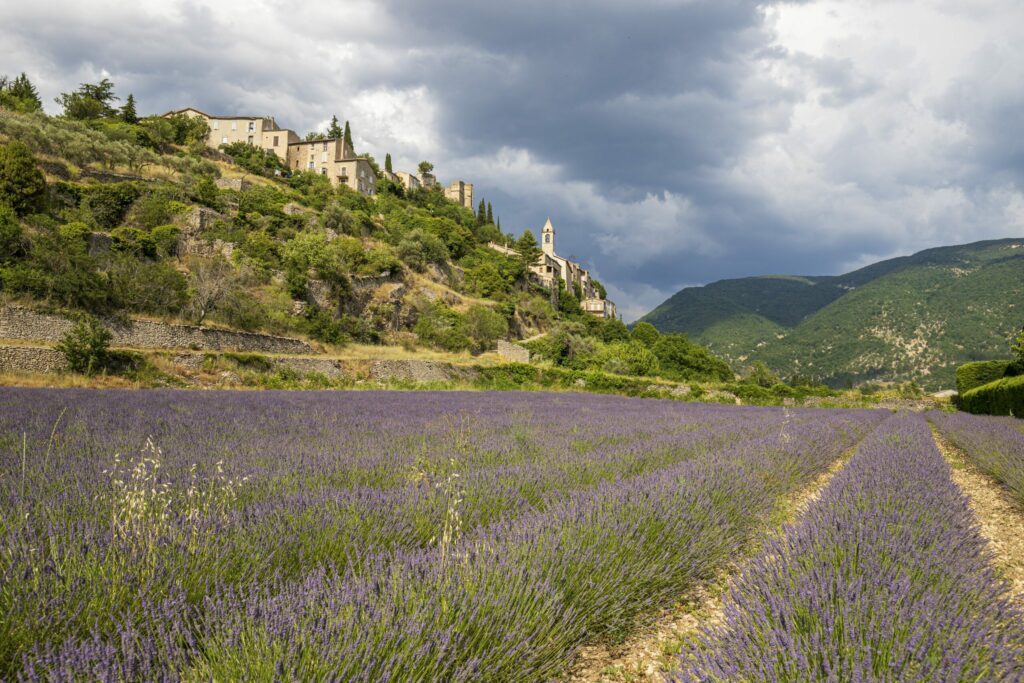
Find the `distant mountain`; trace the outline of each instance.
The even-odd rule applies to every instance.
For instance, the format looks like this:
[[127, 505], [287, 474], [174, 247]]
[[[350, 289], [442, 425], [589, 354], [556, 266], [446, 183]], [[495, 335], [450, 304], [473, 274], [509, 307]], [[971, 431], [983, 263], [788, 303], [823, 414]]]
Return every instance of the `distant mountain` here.
[[882, 261], [844, 275], [811, 277], [793, 276], [768, 276], [723, 280], [705, 286], [684, 288], [642, 318], [664, 332], [681, 331], [737, 365], [760, 360], [785, 376], [801, 374], [838, 386], [874, 381], [902, 381], [914, 379], [930, 390], [953, 387], [955, 366], [967, 361], [1007, 356], [1010, 334], [1024, 324], [1024, 237], [929, 249], [910, 256]]

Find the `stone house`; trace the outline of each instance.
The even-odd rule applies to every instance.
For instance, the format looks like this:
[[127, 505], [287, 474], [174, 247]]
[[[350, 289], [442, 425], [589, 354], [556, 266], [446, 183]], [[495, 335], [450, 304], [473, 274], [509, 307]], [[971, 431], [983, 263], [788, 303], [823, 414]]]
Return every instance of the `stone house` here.
[[400, 171], [395, 174], [407, 192], [410, 192], [420, 188], [421, 184], [419, 178], [415, 175], [404, 171]]
[[321, 140], [292, 142], [288, 145], [286, 166], [292, 171], [309, 171], [328, 176], [334, 185], [345, 185], [358, 192], [369, 195], [376, 194], [376, 174], [366, 157], [357, 157], [351, 147], [346, 144], [342, 138], [329, 138]]
[[211, 128], [206, 144], [215, 150], [224, 145], [242, 142], [276, 154], [289, 170], [314, 171], [328, 176], [334, 185], [344, 184], [356, 191], [370, 195], [376, 193], [376, 174], [366, 158], [355, 156], [353, 149], [341, 139], [305, 141], [293, 130], [281, 128], [271, 116], [258, 117], [244, 116], [212, 116], [193, 107], [169, 112], [165, 116], [180, 114], [203, 118]]
[[180, 114], [204, 119], [211, 129], [206, 144], [214, 150], [224, 145], [241, 142], [255, 146], [275, 154], [283, 161], [287, 160], [289, 144], [301, 140], [294, 130], [280, 128], [272, 116], [255, 117], [251, 116], [213, 116], [192, 107], [169, 112], [165, 116]]

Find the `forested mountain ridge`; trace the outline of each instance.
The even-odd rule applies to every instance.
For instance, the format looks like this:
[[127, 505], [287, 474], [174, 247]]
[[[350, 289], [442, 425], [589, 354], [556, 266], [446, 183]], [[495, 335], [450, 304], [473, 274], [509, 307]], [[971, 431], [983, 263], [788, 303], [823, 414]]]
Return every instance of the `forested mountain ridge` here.
[[786, 376], [802, 375], [838, 386], [868, 382], [916, 380], [927, 388], [951, 388], [955, 367], [966, 361], [1006, 356], [1007, 341], [1020, 327], [1024, 312], [1024, 237], [928, 249], [909, 256], [885, 260], [839, 276], [765, 276], [727, 280], [681, 290], [642, 318], [664, 331], [681, 331], [737, 365], [761, 361]]

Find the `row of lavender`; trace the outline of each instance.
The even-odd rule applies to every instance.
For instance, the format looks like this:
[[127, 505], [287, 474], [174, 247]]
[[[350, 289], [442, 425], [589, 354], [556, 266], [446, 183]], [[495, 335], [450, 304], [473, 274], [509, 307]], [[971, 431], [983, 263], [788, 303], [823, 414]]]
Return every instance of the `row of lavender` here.
[[950, 478], [949, 468], [936, 448], [928, 426], [923, 417], [904, 415], [891, 418], [861, 445], [857, 453], [806, 512], [802, 521], [768, 544], [761, 555], [749, 564], [727, 597], [724, 626], [708, 628], [699, 644], [683, 655], [678, 681], [816, 680], [827, 681], [1024, 681], [1024, 614], [1008, 601], [1006, 585], [991, 570], [990, 553], [976, 526], [966, 499]]
[[[878, 420], [876, 413], [831, 413], [824, 421], [806, 413], [693, 406], [607, 397], [498, 394], [232, 394], [47, 392], [11, 390], [0, 393], [0, 455], [6, 475], [0, 483], [4, 519], [0, 582], [0, 672], [4, 677], [245, 678], [249, 677], [411, 679], [542, 678], [563, 668], [576, 645], [596, 635], [620, 633], [637, 616], [732, 554], [781, 495], [820, 471]], [[111, 471], [111, 452], [137, 450], [149, 432], [160, 447]]]
[[963, 413], [948, 414], [936, 412], [929, 415], [930, 419], [947, 439], [964, 451], [982, 471], [999, 481], [1024, 505], [1024, 432], [1021, 420], [1014, 418], [976, 416]]

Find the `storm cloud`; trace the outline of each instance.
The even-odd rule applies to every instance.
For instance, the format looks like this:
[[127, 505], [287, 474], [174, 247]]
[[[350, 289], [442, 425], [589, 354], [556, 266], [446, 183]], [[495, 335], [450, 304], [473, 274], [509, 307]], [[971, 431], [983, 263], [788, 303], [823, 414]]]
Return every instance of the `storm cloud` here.
[[83, 82], [109, 76], [123, 97], [131, 91], [146, 114], [192, 105], [212, 113], [270, 114], [301, 133], [322, 127], [333, 113], [352, 122], [357, 148], [380, 158], [389, 151], [400, 169], [430, 159], [442, 180], [467, 179], [493, 204], [505, 231], [536, 230], [550, 215], [558, 232], [559, 251], [583, 261], [605, 282], [629, 319], [641, 314], [682, 286], [728, 277], [774, 273], [831, 274], [883, 258], [943, 244], [1024, 234], [1024, 7], [1013, 0], [976, 0], [968, 5], [947, 0], [763, 2], [735, 0], [666, 0], [479, 3], [466, 0], [303, 2], [73, 2], [53, 1], [0, 7], [0, 73], [28, 72], [47, 101]]

